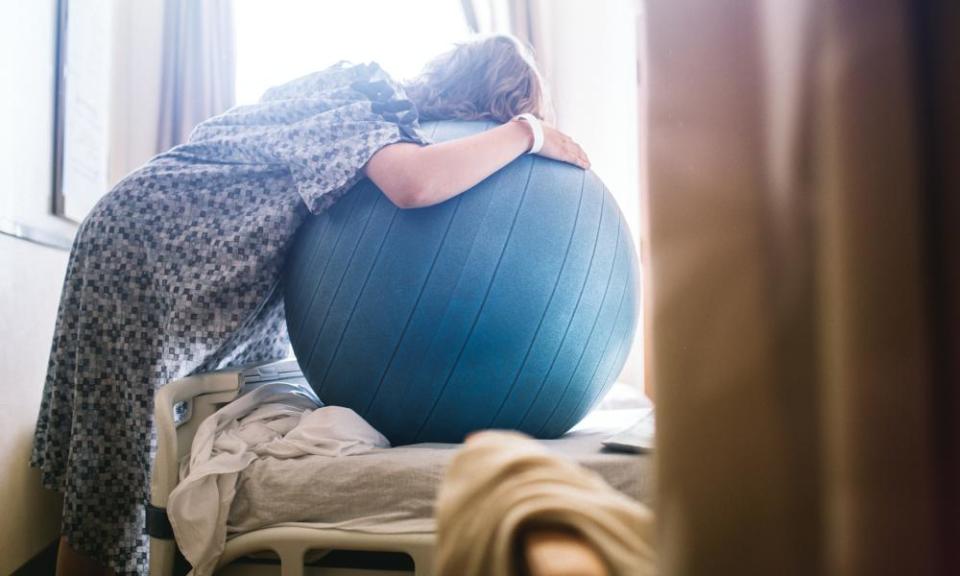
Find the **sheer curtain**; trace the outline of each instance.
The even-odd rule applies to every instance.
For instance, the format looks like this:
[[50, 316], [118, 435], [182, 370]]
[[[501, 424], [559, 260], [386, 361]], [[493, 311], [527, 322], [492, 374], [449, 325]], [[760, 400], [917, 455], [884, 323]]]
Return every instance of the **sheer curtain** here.
[[158, 126], [157, 151], [161, 152], [185, 141], [196, 124], [231, 107], [235, 97], [235, 57], [232, 0], [166, 0], [164, 6], [163, 63], [159, 122]]
[[664, 574], [796, 574], [800, 575], [959, 574], [960, 398], [958, 387], [960, 288], [958, 103], [960, 11], [955, 3], [900, 0], [736, 1], [674, 0], [648, 3], [650, 183], [646, 201], [646, 269], [647, 374], [657, 396], [660, 541]]

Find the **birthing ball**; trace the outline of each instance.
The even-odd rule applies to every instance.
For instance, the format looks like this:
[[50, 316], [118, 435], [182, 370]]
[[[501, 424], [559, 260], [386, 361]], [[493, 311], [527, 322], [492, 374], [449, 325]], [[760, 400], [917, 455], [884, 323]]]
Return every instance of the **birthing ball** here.
[[[540, 438], [559, 437], [581, 419], [612, 385], [624, 365], [636, 328], [639, 304], [637, 258], [627, 226], [613, 197], [594, 173], [537, 156], [524, 155], [466, 192], [435, 207], [399, 210], [368, 179], [360, 182], [323, 215], [309, 217], [297, 234], [286, 262], [282, 280], [288, 329], [293, 348], [305, 376], [324, 403], [352, 408], [397, 445], [424, 441], [457, 442], [478, 428], [516, 429]], [[423, 125], [423, 132], [437, 142], [464, 136], [495, 126], [481, 122], [442, 122]]]

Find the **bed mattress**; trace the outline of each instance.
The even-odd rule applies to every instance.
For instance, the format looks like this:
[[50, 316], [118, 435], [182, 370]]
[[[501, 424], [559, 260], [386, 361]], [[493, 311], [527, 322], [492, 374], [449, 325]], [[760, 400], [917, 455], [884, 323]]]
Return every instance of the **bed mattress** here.
[[[445, 468], [459, 445], [424, 443], [373, 451], [368, 453], [338, 458], [312, 456], [283, 460], [268, 457], [257, 460], [241, 474], [228, 521], [228, 533], [246, 532], [268, 526], [295, 523], [310, 523], [315, 526], [380, 534], [427, 533], [434, 532], [433, 505]], [[628, 408], [605, 408], [596, 410], [563, 438], [540, 441], [556, 454], [573, 460], [603, 476], [610, 485], [638, 501], [649, 504], [652, 496], [652, 459], [650, 454], [627, 454], [612, 452], [603, 447], [602, 441], [646, 415], [651, 408], [634, 404]]]

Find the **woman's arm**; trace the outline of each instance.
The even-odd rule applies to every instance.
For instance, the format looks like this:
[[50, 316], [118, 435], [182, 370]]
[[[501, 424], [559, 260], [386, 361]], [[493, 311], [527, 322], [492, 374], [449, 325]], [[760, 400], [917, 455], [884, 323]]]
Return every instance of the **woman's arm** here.
[[[386, 146], [374, 154], [365, 166], [365, 173], [395, 205], [401, 208], [414, 208], [428, 206], [442, 202], [469, 189], [530, 149], [532, 145], [532, 131], [523, 120], [514, 120], [487, 131], [459, 139], [423, 146], [410, 143], [399, 143]], [[589, 161], [580, 147], [567, 136], [544, 124], [544, 146], [538, 154], [576, 165], [585, 169], [590, 167]]]

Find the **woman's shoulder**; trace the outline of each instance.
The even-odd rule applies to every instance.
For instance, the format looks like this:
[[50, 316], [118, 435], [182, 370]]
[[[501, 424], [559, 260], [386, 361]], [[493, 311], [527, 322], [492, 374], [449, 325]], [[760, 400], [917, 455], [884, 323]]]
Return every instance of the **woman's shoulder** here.
[[376, 62], [356, 63], [341, 61], [329, 67], [306, 75], [277, 86], [268, 89], [261, 98], [261, 102], [290, 99], [322, 97], [331, 93], [353, 88], [375, 84], [394, 87], [396, 85], [387, 73]]

